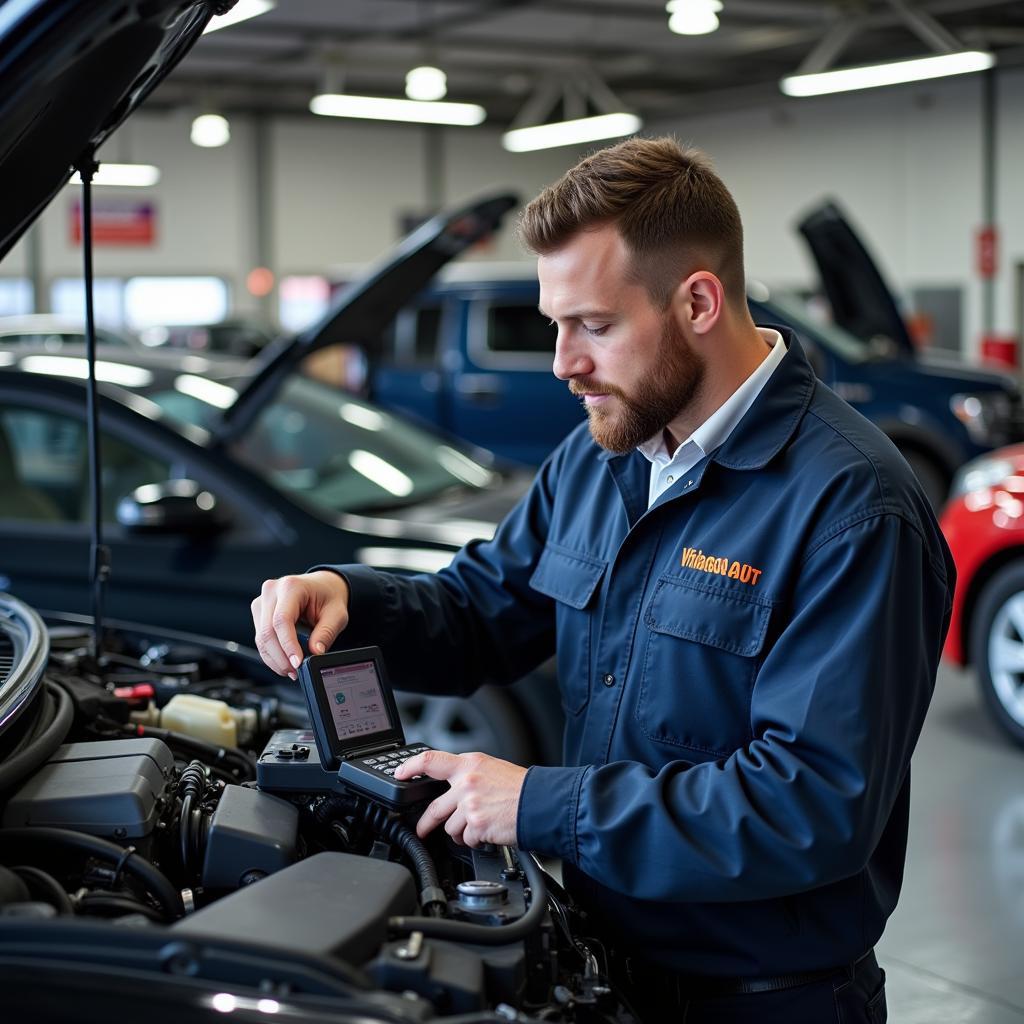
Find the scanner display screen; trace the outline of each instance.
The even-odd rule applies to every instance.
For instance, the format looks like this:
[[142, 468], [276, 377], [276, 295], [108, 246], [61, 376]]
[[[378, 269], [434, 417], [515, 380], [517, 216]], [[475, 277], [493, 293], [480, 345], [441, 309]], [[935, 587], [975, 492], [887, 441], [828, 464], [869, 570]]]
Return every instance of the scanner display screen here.
[[358, 663], [325, 668], [320, 671], [323, 690], [330, 708], [333, 727], [337, 738], [346, 744], [392, 730], [396, 727], [390, 720], [374, 662], [368, 661]]

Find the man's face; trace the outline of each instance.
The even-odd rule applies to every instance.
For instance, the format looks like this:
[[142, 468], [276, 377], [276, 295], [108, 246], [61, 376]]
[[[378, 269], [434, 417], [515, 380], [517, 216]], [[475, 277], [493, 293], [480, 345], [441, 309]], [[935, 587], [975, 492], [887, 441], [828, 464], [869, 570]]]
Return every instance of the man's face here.
[[669, 310], [659, 310], [644, 287], [629, 278], [629, 254], [617, 231], [610, 226], [578, 233], [564, 247], [538, 259], [541, 311], [558, 325], [558, 334], [553, 371], [559, 379], [566, 380], [572, 393], [583, 398], [592, 435], [599, 445], [614, 452], [627, 452], [663, 430], [698, 394], [704, 378], [705, 364], [684, 335]]

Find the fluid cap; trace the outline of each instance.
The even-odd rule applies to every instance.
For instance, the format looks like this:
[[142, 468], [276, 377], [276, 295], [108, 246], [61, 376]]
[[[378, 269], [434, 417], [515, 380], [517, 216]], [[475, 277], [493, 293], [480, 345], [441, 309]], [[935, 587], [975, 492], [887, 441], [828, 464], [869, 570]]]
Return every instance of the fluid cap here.
[[508, 901], [508, 889], [502, 882], [485, 880], [470, 880], [459, 883], [457, 887], [461, 900], [465, 905], [477, 908], [491, 908], [500, 906]]

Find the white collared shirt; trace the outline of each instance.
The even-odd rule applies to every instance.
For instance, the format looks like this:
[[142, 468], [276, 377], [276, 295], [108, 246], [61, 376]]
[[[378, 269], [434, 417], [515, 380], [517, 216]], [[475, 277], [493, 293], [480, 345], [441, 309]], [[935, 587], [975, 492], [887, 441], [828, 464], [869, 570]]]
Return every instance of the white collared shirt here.
[[786, 353], [786, 347], [780, 332], [767, 328], [756, 328], [770, 349], [763, 361], [724, 403], [682, 443], [670, 458], [664, 439], [664, 430], [637, 448], [652, 465], [650, 481], [648, 508], [680, 477], [688, 472], [709, 453], [723, 444], [754, 401]]

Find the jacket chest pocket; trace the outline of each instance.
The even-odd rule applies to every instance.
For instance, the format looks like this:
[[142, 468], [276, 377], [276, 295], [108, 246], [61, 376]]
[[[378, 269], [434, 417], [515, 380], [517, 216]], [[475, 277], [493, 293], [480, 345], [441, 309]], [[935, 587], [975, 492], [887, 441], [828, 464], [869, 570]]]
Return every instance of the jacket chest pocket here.
[[684, 747], [710, 755], [727, 756], [750, 741], [750, 704], [752, 689], [770, 619], [772, 603], [742, 594], [696, 585], [675, 578], [663, 577], [657, 584], [644, 618], [648, 632], [640, 690], [634, 715], [648, 738], [673, 747]]
[[537, 566], [530, 579], [530, 587], [555, 600], [558, 644], [557, 656], [559, 680], [565, 708], [568, 713], [577, 715], [585, 708], [590, 696], [590, 667], [595, 595], [608, 563], [582, 553], [572, 551], [549, 542], [545, 547]]

